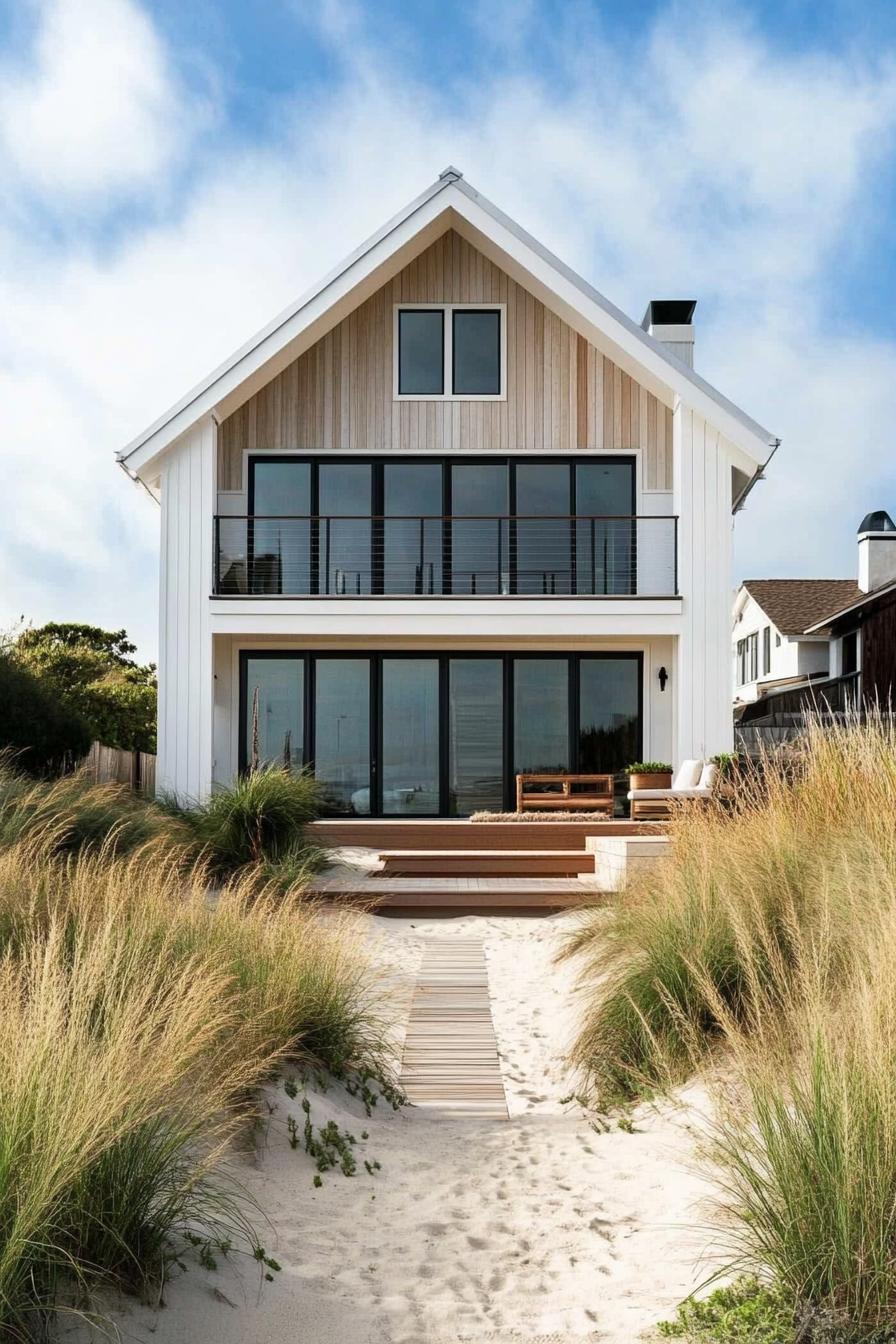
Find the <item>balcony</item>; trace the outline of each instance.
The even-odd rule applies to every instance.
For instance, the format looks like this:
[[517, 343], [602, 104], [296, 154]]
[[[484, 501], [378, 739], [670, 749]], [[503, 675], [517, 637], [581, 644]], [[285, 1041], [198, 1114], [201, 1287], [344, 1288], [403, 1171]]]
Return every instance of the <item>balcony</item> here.
[[382, 516], [358, 515], [246, 516], [216, 515], [214, 522], [214, 595], [225, 597], [401, 597], [444, 598], [585, 596], [594, 598], [677, 597], [677, 518], [673, 516]]

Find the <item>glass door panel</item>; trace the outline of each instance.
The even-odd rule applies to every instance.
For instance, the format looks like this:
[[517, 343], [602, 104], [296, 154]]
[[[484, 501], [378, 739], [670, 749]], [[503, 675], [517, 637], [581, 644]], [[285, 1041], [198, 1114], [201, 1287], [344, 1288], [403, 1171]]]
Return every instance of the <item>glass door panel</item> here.
[[572, 567], [571, 506], [571, 476], [569, 463], [519, 463], [516, 467], [515, 547], [516, 591], [522, 594], [542, 594], [569, 593], [574, 591]]
[[314, 772], [324, 786], [328, 801], [338, 811], [366, 815], [371, 811], [370, 659], [366, 658], [333, 658], [319, 657], [315, 660], [314, 749]]
[[641, 667], [639, 657], [633, 656], [611, 658], [581, 658], [579, 664], [579, 714], [578, 768], [581, 773], [618, 772], [638, 759], [641, 749], [640, 694]]
[[381, 772], [382, 782], [382, 810], [385, 815], [404, 814], [438, 815], [440, 810], [439, 663], [438, 658], [396, 658], [384, 657], [382, 661], [382, 699], [381, 718], [382, 740]]
[[318, 483], [319, 538], [319, 592], [337, 595], [370, 593], [373, 589], [372, 548], [372, 464], [361, 463], [322, 463], [319, 468]]
[[283, 765], [290, 769], [300, 769], [304, 761], [304, 659], [295, 657], [248, 657], [245, 663], [245, 719], [246, 767], [250, 769], [271, 765]]
[[455, 594], [505, 594], [510, 592], [510, 560], [509, 531], [506, 516], [509, 511], [509, 469], [506, 463], [454, 463], [451, 469], [451, 591]]
[[514, 658], [514, 773], [540, 773], [569, 771], [569, 659], [563, 658]]
[[442, 594], [443, 511], [443, 471], [440, 463], [386, 463], [383, 467], [383, 592], [389, 594]]
[[[307, 593], [311, 591], [311, 468], [309, 462], [255, 459], [251, 464], [251, 513], [246, 540], [249, 569], [249, 591], [255, 593]], [[222, 539], [234, 526], [230, 520], [221, 519]]]
[[479, 810], [502, 810], [504, 798], [504, 730], [503, 660], [499, 658], [457, 658], [449, 660], [449, 814], [463, 816]]
[[576, 523], [577, 589], [579, 593], [610, 594], [627, 594], [636, 592], [636, 525], [632, 516], [635, 510], [634, 465], [632, 461], [602, 463], [594, 461], [576, 465], [576, 512], [579, 517], [588, 516], [591, 520]]

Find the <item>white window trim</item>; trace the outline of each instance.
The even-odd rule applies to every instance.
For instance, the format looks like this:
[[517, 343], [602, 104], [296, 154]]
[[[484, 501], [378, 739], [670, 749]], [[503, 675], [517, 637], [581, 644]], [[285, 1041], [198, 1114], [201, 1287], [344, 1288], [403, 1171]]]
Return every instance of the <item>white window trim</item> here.
[[[499, 402], [507, 400], [507, 304], [498, 302], [456, 303], [416, 302], [409, 300], [393, 305], [393, 400], [404, 402]], [[454, 394], [450, 389], [438, 394], [400, 394], [399, 389], [399, 312], [414, 310], [440, 310], [444, 313], [443, 342], [443, 386], [446, 390], [452, 388], [453, 368], [453, 311], [458, 310], [498, 311], [500, 315], [500, 382], [501, 390], [499, 394]]]

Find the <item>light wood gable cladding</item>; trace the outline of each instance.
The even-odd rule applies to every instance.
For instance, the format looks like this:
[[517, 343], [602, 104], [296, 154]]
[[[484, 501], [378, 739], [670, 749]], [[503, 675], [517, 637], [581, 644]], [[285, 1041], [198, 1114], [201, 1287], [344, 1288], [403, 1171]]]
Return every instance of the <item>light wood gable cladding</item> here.
[[[642, 486], [650, 491], [672, 489], [672, 412], [455, 232], [449, 231], [223, 422], [219, 429], [218, 485], [221, 490], [241, 490], [242, 450], [453, 451], [568, 451], [578, 449], [643, 450]], [[502, 401], [394, 401], [393, 396], [393, 305], [418, 302], [507, 304], [507, 396]]]

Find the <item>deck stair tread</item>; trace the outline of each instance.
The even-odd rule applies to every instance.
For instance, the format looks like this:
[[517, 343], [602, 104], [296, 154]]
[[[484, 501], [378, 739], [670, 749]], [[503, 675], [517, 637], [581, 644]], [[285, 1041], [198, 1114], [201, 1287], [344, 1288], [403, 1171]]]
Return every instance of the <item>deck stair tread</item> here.
[[309, 889], [312, 894], [342, 900], [373, 901], [381, 911], [412, 910], [555, 909], [578, 905], [593, 898], [595, 888], [576, 877], [476, 877], [468, 876], [438, 877], [434, 876], [398, 877], [319, 878], [312, 882]]

